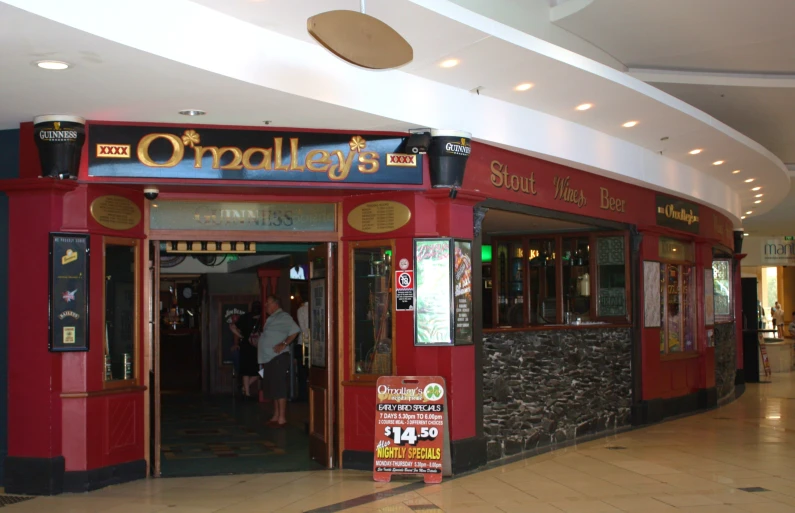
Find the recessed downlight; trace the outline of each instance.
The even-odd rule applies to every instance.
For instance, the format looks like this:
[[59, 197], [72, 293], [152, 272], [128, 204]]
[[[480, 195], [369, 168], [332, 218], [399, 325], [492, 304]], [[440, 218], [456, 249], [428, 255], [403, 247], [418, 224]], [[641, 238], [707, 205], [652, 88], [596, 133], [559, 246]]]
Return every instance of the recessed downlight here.
[[758, 186], [751, 189], [753, 191], [757, 191], [761, 189], [761, 188], [762, 187]]
[[762, 203], [762, 200], [758, 200], [754, 201], [755, 204], [759, 204]]
[[35, 64], [40, 68], [48, 70], [64, 70], [69, 68], [70, 64], [62, 61], [46, 60], [38, 61]]
[[750, 234], [746, 232], [747, 233], [743, 233], [744, 238], [745, 237], [748, 237]]
[[591, 109], [593, 106], [593, 104], [589, 103], [585, 103], [581, 104], [576, 107], [576, 110], [581, 111], [585, 111]]
[[207, 113], [205, 111], [196, 109], [185, 109], [187, 110], [183, 110], [179, 111], [179, 114], [187, 116], [199, 116], [204, 115]]
[[702, 152], [704, 150], [699, 148], [698, 148], [690, 151], [689, 154], [694, 155], [696, 155]]
[[516, 91], [526, 91], [534, 87], [534, 83], [524, 83], [517, 85], [515, 88]]
[[732, 171], [732, 174], [738, 174], [742, 171], [739, 169], [737, 169]]
[[454, 67], [459, 64], [459, 60], [457, 59], [448, 59], [442, 62], [441, 61], [440, 66], [444, 68], [450, 68]]
[[750, 183], [754, 181], [754, 178], [750, 178], [745, 180], [745, 183]]
[[714, 162], [713, 163], [714, 166], [718, 166], [724, 164], [725, 161], [721, 160], [718, 160]]
[[622, 124], [622, 126], [626, 128], [630, 128], [635, 127], [638, 123], [638, 121], [628, 121]]
[[742, 220], [743, 220], [747, 217], [744, 215], [739, 218]]
[[746, 215], [750, 215], [753, 214], [753, 211], [748, 211], [747, 210]]
[[755, 197], [758, 198], [763, 197], [764, 194], [760, 193], [761, 194], [756, 194]]

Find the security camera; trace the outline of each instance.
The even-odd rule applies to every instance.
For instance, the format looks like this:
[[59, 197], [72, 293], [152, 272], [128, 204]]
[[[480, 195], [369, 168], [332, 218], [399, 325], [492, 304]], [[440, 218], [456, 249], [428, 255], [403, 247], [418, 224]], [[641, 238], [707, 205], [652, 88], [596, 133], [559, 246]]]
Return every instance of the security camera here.
[[154, 200], [158, 197], [159, 193], [159, 189], [154, 187], [146, 187], [148, 188], [144, 188], [144, 195], [146, 199], [150, 200]]
[[406, 143], [406, 153], [411, 153], [415, 154], [422, 153], [427, 153], [431, 142], [431, 136], [429, 132], [420, 132], [416, 133], [412, 133], [409, 137]]

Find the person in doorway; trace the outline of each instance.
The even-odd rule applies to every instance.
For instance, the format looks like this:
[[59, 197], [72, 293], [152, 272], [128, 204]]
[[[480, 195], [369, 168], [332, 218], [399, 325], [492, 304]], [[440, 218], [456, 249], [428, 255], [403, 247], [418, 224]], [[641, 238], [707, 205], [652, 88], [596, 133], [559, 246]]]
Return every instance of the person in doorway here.
[[785, 327], [784, 314], [783, 309], [778, 300], [775, 304], [775, 319], [776, 325], [778, 332], [778, 337], [782, 339], [784, 338], [784, 331]]
[[776, 308], [775, 306], [771, 306], [771, 308], [770, 312], [772, 329], [775, 331], [777, 328], [776, 312]]
[[256, 384], [258, 379], [258, 358], [256, 344], [256, 335], [260, 330], [261, 325], [262, 305], [259, 300], [254, 300], [251, 305], [250, 311], [239, 317], [236, 323], [230, 324], [230, 329], [239, 339], [239, 346], [240, 374], [242, 377], [242, 388], [244, 397], [253, 397], [251, 389], [252, 385]]
[[265, 310], [268, 316], [257, 344], [258, 352], [258, 360], [262, 370], [263, 380], [267, 381], [267, 394], [274, 404], [274, 414], [268, 423], [270, 427], [282, 428], [287, 424], [286, 415], [286, 405], [288, 394], [288, 375], [290, 368], [290, 353], [289, 348], [300, 332], [300, 328], [289, 313], [283, 311], [280, 298], [270, 295], [265, 301]]

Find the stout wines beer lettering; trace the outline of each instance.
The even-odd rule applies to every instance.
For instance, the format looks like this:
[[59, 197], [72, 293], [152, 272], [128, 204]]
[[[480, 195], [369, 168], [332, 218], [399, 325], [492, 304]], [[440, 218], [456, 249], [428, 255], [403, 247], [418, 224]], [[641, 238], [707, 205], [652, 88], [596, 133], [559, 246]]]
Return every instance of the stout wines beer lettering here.
[[537, 194], [535, 183], [534, 172], [530, 173], [530, 177], [526, 177], [509, 173], [507, 164], [503, 165], [499, 161], [495, 160], [491, 162], [491, 183], [496, 187], [501, 188], [505, 188], [512, 191], [535, 195]]
[[600, 187], [600, 208], [603, 209], [618, 212], [625, 213], [625, 208], [626, 200], [621, 199], [610, 196], [608, 189], [604, 187]]
[[569, 187], [569, 177], [563, 178], [556, 176], [553, 179], [555, 190], [554, 198], [566, 202], [576, 205], [580, 209], [588, 203], [583, 190], [577, 190]]

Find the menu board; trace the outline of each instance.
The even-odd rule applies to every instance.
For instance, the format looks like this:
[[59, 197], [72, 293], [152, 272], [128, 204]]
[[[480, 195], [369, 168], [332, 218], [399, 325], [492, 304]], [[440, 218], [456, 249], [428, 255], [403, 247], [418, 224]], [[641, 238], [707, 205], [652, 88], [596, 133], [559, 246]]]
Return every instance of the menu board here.
[[472, 297], [472, 279], [471, 242], [456, 240], [454, 244], [455, 253], [453, 279], [454, 301], [454, 340], [456, 344], [466, 344], [473, 343], [473, 320]]
[[449, 448], [449, 440], [446, 435], [446, 390], [444, 378], [437, 376], [414, 377], [404, 376], [386, 376], [378, 378], [376, 390], [377, 395], [374, 448], [374, 481], [389, 482], [392, 474], [423, 476], [425, 483], [440, 483], [446, 470]]
[[89, 291], [89, 236], [85, 234], [50, 233], [50, 331], [49, 350], [54, 352], [73, 351], [87, 351], [89, 347], [88, 325], [89, 301], [88, 295]]
[[452, 327], [451, 246], [451, 239], [416, 239], [415, 244], [415, 274], [416, 286], [415, 315], [415, 345], [453, 344]]

